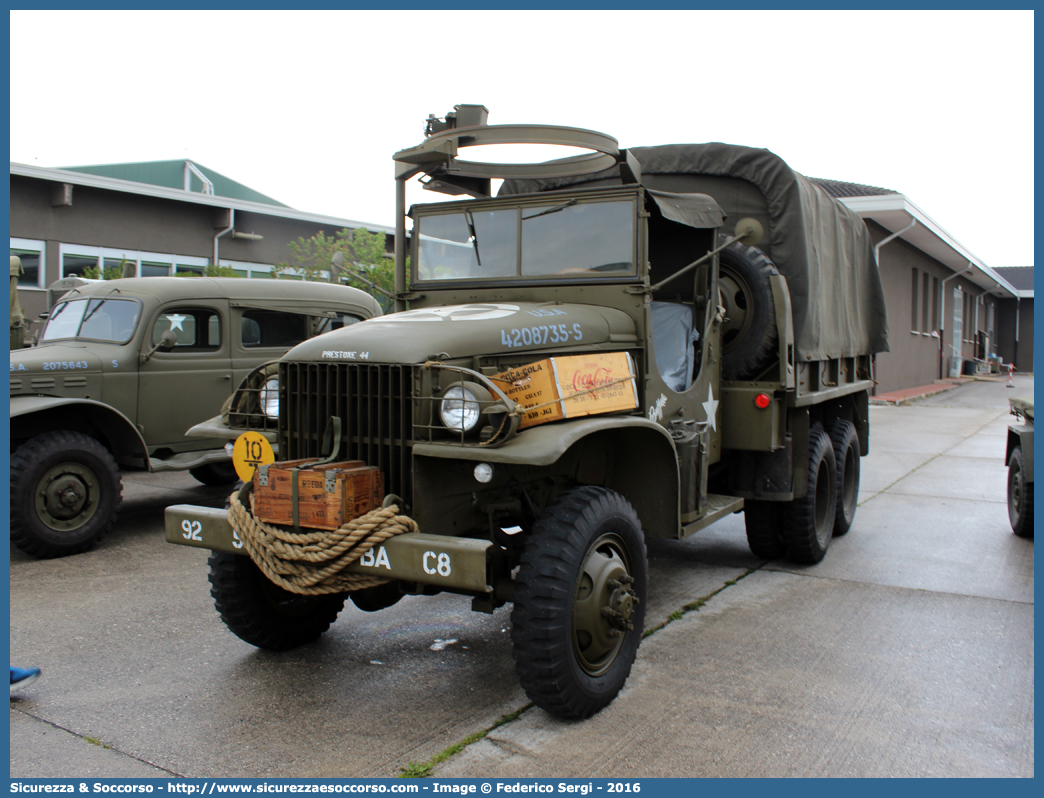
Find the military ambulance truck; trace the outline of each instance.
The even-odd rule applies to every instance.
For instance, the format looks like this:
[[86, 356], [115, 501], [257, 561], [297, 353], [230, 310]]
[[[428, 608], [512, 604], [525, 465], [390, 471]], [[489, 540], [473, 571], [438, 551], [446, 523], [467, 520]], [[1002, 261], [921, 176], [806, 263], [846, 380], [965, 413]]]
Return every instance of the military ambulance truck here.
[[237, 479], [223, 439], [185, 438], [186, 428], [215, 414], [247, 373], [301, 341], [330, 329], [380, 315], [380, 305], [366, 293], [350, 287], [286, 281], [191, 277], [133, 277], [110, 281], [64, 280], [66, 291], [51, 309], [37, 346], [10, 351], [10, 526], [12, 542], [28, 554], [45, 558], [85, 552], [113, 526], [121, 504], [122, 482], [120, 470], [187, 471], [207, 485], [233, 484]]
[[[347, 597], [367, 612], [388, 607], [404, 596], [451, 592], [471, 597], [473, 609], [488, 613], [511, 601], [513, 653], [521, 683], [535, 704], [560, 717], [587, 718], [614, 699], [629, 674], [642, 635], [649, 581], [645, 538], [682, 539], [733, 513], [744, 512], [749, 545], [758, 558], [821, 561], [833, 537], [849, 531], [856, 511], [860, 458], [868, 452], [868, 397], [873, 381], [873, 354], [887, 348], [884, 302], [870, 239], [862, 221], [767, 150], [716, 144], [619, 149], [614, 139], [592, 131], [540, 126], [489, 126], [482, 106], [459, 106], [443, 119], [429, 118], [424, 143], [398, 153], [397, 312], [303, 343], [283, 356], [277, 370], [246, 381], [235, 399], [230, 431], [277, 443], [280, 462], [259, 467], [239, 495], [240, 505], [261, 514], [258, 496], [281, 466], [294, 471], [334, 460], [379, 469], [386, 499], [416, 523], [416, 529], [381, 541], [344, 569], [385, 581], [348, 592], [311, 593], [287, 585], [263, 557], [245, 554], [243, 535], [220, 511], [183, 505], [167, 508], [167, 540], [211, 549], [211, 590], [222, 619], [240, 638], [262, 648], [286, 649], [316, 638], [332, 624]], [[468, 146], [509, 142], [572, 145], [588, 154], [539, 164], [507, 166], [458, 158]], [[453, 200], [413, 206], [406, 218], [405, 182], [418, 176]], [[494, 198], [489, 182], [508, 177]]]

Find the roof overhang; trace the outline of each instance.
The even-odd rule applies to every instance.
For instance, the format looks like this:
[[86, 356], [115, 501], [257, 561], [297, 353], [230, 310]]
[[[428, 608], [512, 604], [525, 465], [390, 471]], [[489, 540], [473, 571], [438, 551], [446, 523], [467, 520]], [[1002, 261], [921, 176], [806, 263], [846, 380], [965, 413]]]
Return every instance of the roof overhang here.
[[[946, 267], [957, 273], [972, 269], [964, 277], [986, 291], [1000, 297], [1020, 298], [1023, 293], [965, 248], [931, 218], [902, 194], [888, 194], [868, 196], [844, 197], [838, 199], [862, 218], [872, 220], [890, 232], [902, 231], [900, 237]], [[910, 223], [915, 220], [916, 224], [908, 229]]]
[[344, 228], [358, 229], [363, 227], [372, 232], [395, 234], [392, 227], [298, 211], [284, 206], [276, 206], [154, 185], [66, 170], [42, 167], [11, 162], [9, 174], [59, 183], [64, 183], [208, 206], [277, 217]]

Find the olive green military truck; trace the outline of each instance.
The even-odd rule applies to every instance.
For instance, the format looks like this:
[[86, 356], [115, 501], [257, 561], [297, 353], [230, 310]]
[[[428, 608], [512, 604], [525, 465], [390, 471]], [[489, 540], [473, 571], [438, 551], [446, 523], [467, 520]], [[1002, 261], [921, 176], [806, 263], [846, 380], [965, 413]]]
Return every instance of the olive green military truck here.
[[[884, 303], [871, 244], [863, 222], [768, 151], [717, 144], [620, 149], [608, 135], [568, 128], [488, 125], [481, 106], [460, 106], [444, 119], [430, 118], [425, 142], [397, 154], [397, 312], [296, 346], [270, 371], [247, 379], [234, 400], [230, 434], [261, 435], [278, 444], [280, 461], [357, 461], [380, 468], [388, 498], [419, 525], [416, 531], [389, 537], [345, 569], [387, 581], [347, 594], [364, 611], [386, 608], [404, 596], [451, 592], [471, 597], [473, 610], [489, 612], [512, 601], [512, 649], [521, 683], [536, 705], [562, 717], [587, 717], [613, 700], [629, 674], [641, 638], [649, 588], [646, 537], [682, 539], [731, 514], [744, 511], [749, 545], [758, 558], [818, 562], [834, 536], [848, 532], [856, 510], [860, 457], [868, 451], [868, 404], [874, 353], [887, 348]], [[167, 508], [167, 540], [211, 549], [211, 590], [223, 620], [241, 639], [264, 648], [291, 648], [323, 634], [343, 607], [346, 593], [310, 594], [276, 585], [244, 550], [244, 539], [220, 511], [183, 505]], [[590, 153], [547, 163], [509, 166], [458, 159], [464, 147], [509, 142], [573, 145]], [[404, 184], [419, 175], [428, 188], [467, 198], [412, 206], [408, 237]], [[273, 473], [270, 465], [255, 472], [254, 499]], [[489, 189], [493, 177], [509, 178], [494, 198]]]
[[204, 484], [231, 484], [236, 478], [223, 439], [187, 439], [185, 429], [217, 412], [244, 375], [261, 363], [279, 357], [291, 346], [327, 330], [381, 315], [376, 301], [362, 291], [342, 286], [275, 280], [155, 277], [98, 282], [72, 289], [51, 309], [38, 346], [11, 351], [11, 470], [11, 538], [18, 547], [34, 556], [53, 557], [83, 552], [111, 528], [118, 514], [122, 491], [120, 469], [162, 471], [187, 470]]

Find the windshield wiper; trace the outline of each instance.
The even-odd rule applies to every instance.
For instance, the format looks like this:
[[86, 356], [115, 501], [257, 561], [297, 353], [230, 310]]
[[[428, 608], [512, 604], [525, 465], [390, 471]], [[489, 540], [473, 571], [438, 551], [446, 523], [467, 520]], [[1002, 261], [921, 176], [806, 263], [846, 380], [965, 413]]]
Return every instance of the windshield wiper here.
[[465, 211], [465, 218], [472, 241], [474, 251], [479, 269], [482, 267], [477, 239], [477, 235], [473, 220], [473, 214], [469, 211]]
[[88, 311], [84, 318], [81, 320], [80, 327], [82, 330], [83, 325], [100, 309], [102, 305], [106, 303], [109, 299], [101, 299], [92, 309]]
[[566, 208], [577, 204], [578, 200], [577, 199], [573, 199], [557, 207], [550, 208], [530, 216], [523, 216], [522, 219], [524, 221], [555, 213], [562, 211]]

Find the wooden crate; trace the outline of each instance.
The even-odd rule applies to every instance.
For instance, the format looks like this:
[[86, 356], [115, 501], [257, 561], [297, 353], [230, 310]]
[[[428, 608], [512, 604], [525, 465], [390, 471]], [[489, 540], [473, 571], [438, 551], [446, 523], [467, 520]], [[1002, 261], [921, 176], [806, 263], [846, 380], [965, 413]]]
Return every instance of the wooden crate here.
[[[348, 461], [308, 467], [298, 470], [296, 474], [297, 483], [298, 525], [305, 528], [334, 530], [350, 520], [382, 506], [384, 497], [383, 474], [378, 468], [366, 465], [361, 461]], [[308, 459], [273, 463], [267, 468], [267, 485], [263, 485], [262, 468], [256, 469], [254, 476], [254, 513], [257, 518], [268, 523], [293, 526], [293, 489], [294, 469], [313, 461]]]
[[634, 363], [627, 352], [610, 352], [576, 356], [557, 356], [532, 363], [489, 377], [514, 401], [523, 408], [535, 408], [521, 417], [519, 429], [569, 418], [631, 410], [638, 406]]

